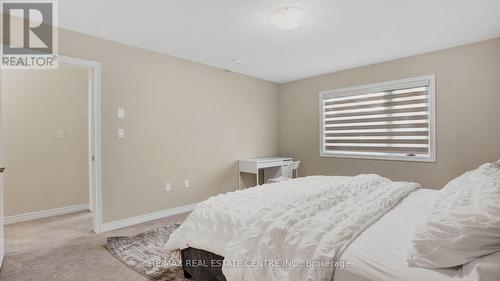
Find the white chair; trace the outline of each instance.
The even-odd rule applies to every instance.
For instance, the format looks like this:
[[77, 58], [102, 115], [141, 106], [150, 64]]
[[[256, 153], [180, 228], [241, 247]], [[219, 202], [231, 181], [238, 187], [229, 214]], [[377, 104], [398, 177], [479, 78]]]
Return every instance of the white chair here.
[[296, 161], [294, 162], [290, 162], [292, 163], [288, 166], [288, 170], [291, 170], [292, 174], [291, 173], [292, 178], [294, 178], [294, 174], [295, 174], [295, 178], [298, 178], [299, 176], [298, 170], [300, 163], [300, 161]]
[[284, 166], [283, 168], [283, 172], [284, 176], [281, 176], [277, 178], [271, 179], [268, 180], [267, 183], [274, 183], [281, 182], [289, 180], [293, 178], [298, 178], [299, 176], [298, 170], [300, 163], [300, 161], [294, 161], [296, 162], [291, 162], [288, 166]]

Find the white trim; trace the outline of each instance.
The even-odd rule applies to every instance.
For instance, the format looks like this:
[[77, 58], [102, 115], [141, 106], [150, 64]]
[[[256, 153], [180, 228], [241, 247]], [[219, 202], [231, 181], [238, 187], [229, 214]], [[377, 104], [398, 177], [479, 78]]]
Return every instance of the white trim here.
[[167, 217], [189, 212], [194, 210], [197, 204], [198, 203], [193, 204], [185, 205], [173, 208], [155, 212], [150, 213], [134, 217], [119, 220], [103, 224], [101, 229], [103, 233], [104, 232], [110, 231], [150, 221]]
[[[436, 162], [437, 147], [436, 138], [436, 119], [435, 74], [404, 79], [382, 82], [334, 90], [325, 91], [319, 92], [319, 151], [320, 157], [348, 158], [361, 159], [390, 160], [420, 162]], [[428, 157], [412, 157], [392, 155], [382, 155], [382, 153], [375, 153], [379, 155], [367, 153], [362, 155], [361, 153], [349, 153], [333, 154], [324, 152], [324, 148], [323, 144], [325, 127], [323, 123], [324, 113], [324, 105], [323, 101], [328, 98], [337, 97], [343, 97], [351, 95], [355, 93], [364, 94], [368, 94], [380, 91], [385, 91], [393, 89], [397, 89], [402, 86], [407, 87], [416, 87], [428, 84], [429, 98], [429, 131], [430, 149]]]
[[90, 201], [92, 205], [91, 209], [93, 213], [93, 224], [94, 232], [98, 233], [102, 232], [102, 189], [101, 166], [101, 65], [99, 62], [83, 59], [60, 55], [59, 56], [59, 63], [76, 67], [84, 68], [89, 70], [92, 79], [91, 84], [91, 120], [90, 129], [91, 141], [90, 158], [94, 155], [94, 161], [88, 165], [92, 167], [90, 176], [91, 180], [91, 192], [92, 198]]
[[89, 204], [79, 204], [81, 205], [76, 205], [58, 208], [40, 211], [5, 217], [4, 222], [5, 225], [34, 220], [38, 219], [51, 217], [60, 215], [65, 214], [89, 210]]
[[88, 149], [87, 153], [88, 169], [89, 196], [89, 207], [91, 212], [93, 212], [93, 192], [92, 188], [93, 176], [93, 162], [92, 158], [93, 152], [92, 148], [93, 138], [92, 130], [93, 126], [93, 121], [92, 123], [93, 117], [93, 79], [92, 74], [89, 69], [89, 74], [87, 84], [88, 89], [87, 106], [87, 133], [88, 131], [87, 137]]
[[431, 126], [429, 134], [430, 134], [430, 146], [431, 152], [430, 150], [431, 159], [427, 162], [436, 162], [437, 152], [437, 146], [436, 131], [437, 127], [436, 122], [437, 115], [436, 114], [436, 90], [435, 75], [430, 75], [426, 76], [429, 80], [429, 100], [430, 106], [429, 104], [430, 119], [431, 123], [429, 125]]

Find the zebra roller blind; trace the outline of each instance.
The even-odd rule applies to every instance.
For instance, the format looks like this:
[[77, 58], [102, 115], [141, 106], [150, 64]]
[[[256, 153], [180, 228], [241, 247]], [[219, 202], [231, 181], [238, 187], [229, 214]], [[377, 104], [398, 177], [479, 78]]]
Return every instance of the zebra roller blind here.
[[320, 155], [328, 157], [360, 158], [435, 162], [435, 106], [434, 75], [386, 82], [320, 93]]

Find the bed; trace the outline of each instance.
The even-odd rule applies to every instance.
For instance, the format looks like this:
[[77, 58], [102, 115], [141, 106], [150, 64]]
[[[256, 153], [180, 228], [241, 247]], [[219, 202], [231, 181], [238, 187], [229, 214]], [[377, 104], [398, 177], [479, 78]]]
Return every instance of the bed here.
[[[324, 269], [308, 272], [290, 270], [276, 273], [277, 268], [255, 269], [238, 269], [238, 266], [223, 267], [224, 254], [229, 254], [233, 260], [239, 256], [231, 252], [231, 241], [242, 240], [247, 244], [252, 235], [241, 231], [251, 225], [249, 218], [254, 216], [248, 202], [260, 199], [251, 192], [244, 196], [231, 194], [223, 201], [237, 206], [230, 207], [230, 212], [219, 211], [213, 212], [208, 208], [202, 207], [196, 216], [204, 217], [204, 221], [199, 219], [192, 224], [187, 223], [186, 227], [178, 231], [176, 236], [167, 243], [167, 250], [180, 250], [186, 277], [192, 277], [196, 280], [225, 281], [227, 274], [231, 277], [226, 280], [274, 280], [265, 276], [278, 276], [275, 280], [323, 280], [346, 281], [419, 281], [423, 280], [438, 281], [466, 281], [461, 276], [461, 270], [457, 268], [441, 269], [426, 269], [407, 266], [406, 254], [416, 224], [424, 218], [427, 212], [432, 206], [436, 191], [421, 188], [413, 183], [396, 182], [392, 192], [403, 190], [391, 199], [381, 198], [380, 212], [369, 218], [367, 223], [362, 222], [363, 226], [353, 230], [352, 233], [340, 230], [343, 235], [350, 238], [341, 243], [335, 240], [340, 246], [336, 248], [314, 248], [312, 252], [326, 251], [336, 263], [333, 270]], [[319, 184], [309, 177], [290, 182], [258, 187], [270, 189], [264, 192], [275, 199], [287, 188], [305, 189]], [[266, 244], [255, 244], [247, 248], [261, 248], [255, 256], [268, 257], [267, 248], [280, 247], [272, 243]], [[290, 231], [285, 224], [270, 228], [270, 236], [257, 238], [273, 239], [272, 236], [285, 237], [280, 231]], [[364, 202], [357, 198], [355, 204], [367, 205], [378, 200], [373, 197]], [[352, 187], [351, 177], [336, 177], [335, 181], [348, 181], [347, 188]], [[350, 224], [340, 221], [341, 228], [351, 229], [361, 223]], [[375, 182], [375, 187], [381, 189], [394, 182]], [[296, 250], [281, 247], [279, 253], [284, 256]], [[371, 184], [381, 177], [373, 177], [368, 180]], [[262, 207], [255, 206], [255, 212], [263, 212]], [[308, 230], [312, 232], [320, 225], [316, 225]], [[220, 200], [209, 204], [221, 204]], [[235, 226], [243, 222], [239, 230]], [[284, 198], [274, 203], [288, 200]], [[247, 238], [236, 239], [240, 235]], [[294, 252], [292, 256], [302, 256]], [[377, 208], [375, 204], [368, 209]], [[324, 229], [331, 231], [336, 227]], [[287, 240], [286, 245], [294, 243]], [[357, 219], [351, 216], [348, 220]], [[215, 223], [222, 220], [226, 223]], [[327, 226], [329, 221], [323, 221]], [[374, 175], [360, 175], [372, 177]], [[366, 183], [367, 178], [361, 180]], [[349, 209], [348, 205], [342, 207]]]

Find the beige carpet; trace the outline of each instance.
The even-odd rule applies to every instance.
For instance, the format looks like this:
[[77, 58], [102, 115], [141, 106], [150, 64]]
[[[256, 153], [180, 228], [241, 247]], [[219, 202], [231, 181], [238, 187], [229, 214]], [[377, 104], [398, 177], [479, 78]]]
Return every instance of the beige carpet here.
[[106, 236], [129, 236], [160, 227], [173, 222], [182, 222], [187, 214], [175, 216], [96, 235], [92, 231], [91, 215], [88, 211], [71, 214], [28, 222], [5, 226], [5, 257], [2, 269], [0, 273], [0, 280], [11, 281], [57, 281], [61, 280], [74, 281], [112, 281], [116, 280], [125, 281], [144, 281], [149, 280], [128, 267], [112, 256], [103, 246], [106, 242]]

